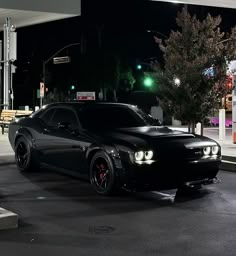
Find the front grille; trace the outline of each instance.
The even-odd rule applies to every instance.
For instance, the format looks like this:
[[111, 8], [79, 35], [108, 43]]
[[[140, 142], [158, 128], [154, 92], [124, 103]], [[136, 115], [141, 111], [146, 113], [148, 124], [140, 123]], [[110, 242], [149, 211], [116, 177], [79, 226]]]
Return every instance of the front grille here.
[[203, 149], [201, 148], [188, 148], [190, 149], [186, 149], [186, 159], [191, 160], [195, 160], [200, 159], [203, 155]]

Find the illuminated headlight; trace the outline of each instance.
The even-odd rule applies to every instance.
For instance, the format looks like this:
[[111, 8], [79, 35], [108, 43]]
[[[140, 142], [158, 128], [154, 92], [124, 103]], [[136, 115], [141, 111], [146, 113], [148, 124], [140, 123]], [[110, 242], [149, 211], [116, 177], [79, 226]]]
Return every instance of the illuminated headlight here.
[[217, 155], [219, 151], [219, 146], [213, 146], [212, 149], [212, 153], [213, 155]]
[[144, 152], [143, 151], [142, 151], [135, 152], [135, 153], [134, 157], [135, 155], [135, 160], [138, 161], [139, 161], [143, 160], [144, 156]]
[[153, 157], [153, 151], [149, 150], [151, 151], [145, 151], [145, 160], [151, 160]]
[[211, 151], [211, 147], [204, 147], [203, 150], [204, 155], [210, 155]]

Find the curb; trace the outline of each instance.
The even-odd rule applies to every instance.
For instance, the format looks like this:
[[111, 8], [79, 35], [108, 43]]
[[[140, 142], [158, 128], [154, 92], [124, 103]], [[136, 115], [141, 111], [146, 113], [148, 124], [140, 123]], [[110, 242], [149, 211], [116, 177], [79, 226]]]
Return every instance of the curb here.
[[0, 166], [4, 166], [8, 165], [15, 164], [15, 158], [14, 154], [10, 154], [8, 155], [0, 156]]
[[220, 170], [221, 169], [225, 171], [227, 171], [236, 172], [236, 157], [228, 156], [222, 156], [222, 162], [220, 166]]
[[0, 230], [13, 229], [18, 228], [18, 215], [3, 208], [0, 208]]

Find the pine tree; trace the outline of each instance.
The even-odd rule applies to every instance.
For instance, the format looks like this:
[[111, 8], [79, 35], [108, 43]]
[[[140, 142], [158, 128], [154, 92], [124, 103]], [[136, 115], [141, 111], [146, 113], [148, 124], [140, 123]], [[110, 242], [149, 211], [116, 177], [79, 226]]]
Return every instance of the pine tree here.
[[171, 31], [169, 38], [163, 42], [157, 36], [155, 39], [164, 54], [164, 66], [163, 70], [159, 70], [156, 75], [158, 80], [159, 90], [165, 109], [169, 110], [176, 119], [189, 123], [189, 132], [191, 127], [193, 133], [196, 122], [202, 122], [212, 109], [216, 107], [220, 100], [226, 93], [226, 85], [227, 63], [234, 58], [236, 47], [236, 28], [233, 28], [230, 34], [226, 34], [220, 30], [221, 17], [212, 17], [209, 13], [204, 20], [200, 21], [195, 15], [191, 16], [185, 8], [178, 15], [176, 21], [179, 28], [177, 31]]

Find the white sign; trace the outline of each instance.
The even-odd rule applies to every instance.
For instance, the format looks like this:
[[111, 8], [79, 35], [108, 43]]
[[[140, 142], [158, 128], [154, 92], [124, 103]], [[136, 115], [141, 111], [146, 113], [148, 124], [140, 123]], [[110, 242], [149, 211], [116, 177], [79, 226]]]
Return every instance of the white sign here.
[[40, 97], [43, 98], [44, 96], [44, 84], [42, 81], [40, 84]]
[[93, 100], [97, 99], [95, 97], [95, 92], [77, 92], [76, 97], [77, 100], [82, 101]]
[[53, 58], [53, 63], [56, 64], [69, 63], [70, 61], [70, 57], [68, 56], [64, 56], [66, 57], [57, 57]]

